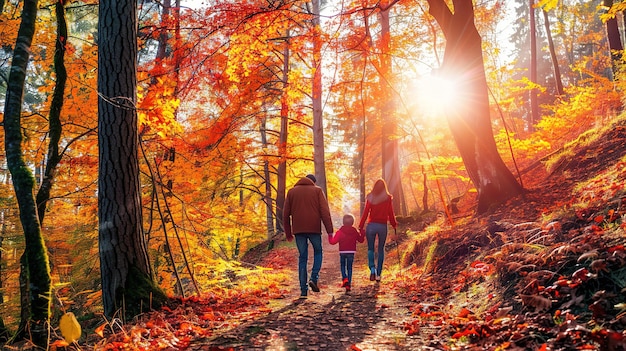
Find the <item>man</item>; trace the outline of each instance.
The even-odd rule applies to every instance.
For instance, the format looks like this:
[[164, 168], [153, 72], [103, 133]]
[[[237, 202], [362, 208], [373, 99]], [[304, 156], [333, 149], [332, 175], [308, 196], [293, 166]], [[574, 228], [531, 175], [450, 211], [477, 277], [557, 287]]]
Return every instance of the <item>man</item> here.
[[[328, 202], [321, 188], [315, 185], [316, 177], [310, 174], [300, 179], [288, 192], [285, 201], [283, 216], [283, 225], [287, 239], [290, 243], [295, 236], [299, 257], [298, 269], [301, 294], [300, 299], [306, 299], [309, 286], [313, 292], [319, 292], [318, 280], [322, 262], [322, 235], [321, 226], [323, 222], [327, 234], [333, 233], [333, 227]], [[313, 248], [314, 256], [310, 279], [307, 284], [308, 241]]]

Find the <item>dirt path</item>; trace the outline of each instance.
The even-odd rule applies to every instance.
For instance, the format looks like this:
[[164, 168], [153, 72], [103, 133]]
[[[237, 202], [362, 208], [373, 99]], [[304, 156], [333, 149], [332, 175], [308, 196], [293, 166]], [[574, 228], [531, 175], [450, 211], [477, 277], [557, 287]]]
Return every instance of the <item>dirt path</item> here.
[[[341, 281], [338, 246], [329, 244], [324, 233], [324, 258], [319, 283], [321, 291], [317, 293], [310, 292], [308, 300], [298, 300], [299, 291], [295, 266], [291, 282], [284, 282], [290, 285], [291, 294], [285, 299], [270, 302], [276, 306], [271, 313], [262, 318], [246, 322], [233, 329], [225, 331], [210, 340], [200, 341], [191, 346], [195, 350], [311, 350], [427, 350], [420, 338], [407, 336], [403, 328], [404, 323], [411, 320], [411, 314], [407, 307], [407, 303], [398, 297], [383, 281], [379, 283], [369, 281], [366, 254], [366, 244], [359, 244], [354, 266], [352, 291], [348, 294], [340, 287]], [[389, 253], [385, 267], [391, 267], [394, 257]], [[310, 256], [309, 264], [313, 261]]]

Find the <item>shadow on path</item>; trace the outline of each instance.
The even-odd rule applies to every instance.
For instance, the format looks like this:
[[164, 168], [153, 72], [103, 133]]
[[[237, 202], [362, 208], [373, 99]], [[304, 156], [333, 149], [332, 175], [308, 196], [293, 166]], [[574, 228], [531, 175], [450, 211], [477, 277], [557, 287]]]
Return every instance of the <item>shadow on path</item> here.
[[404, 327], [404, 323], [411, 320], [411, 314], [405, 302], [395, 296], [395, 293], [383, 283], [367, 281], [366, 250], [364, 245], [359, 246], [354, 266], [353, 289], [348, 295], [339, 287], [341, 280], [339, 266], [339, 256], [337, 246], [330, 245], [324, 239], [324, 259], [319, 284], [321, 289], [321, 293], [310, 293], [307, 300], [298, 300], [297, 276], [293, 276], [291, 300], [274, 301], [279, 307], [263, 317], [243, 322], [235, 328], [217, 332], [214, 337], [193, 342], [188, 349], [209, 351], [228, 350], [314, 351], [319, 350], [339, 351], [344, 350], [362, 351], [383, 350], [427, 350], [423, 346], [423, 342], [416, 338], [407, 337]]
[[[403, 350], [398, 343], [405, 335], [399, 334], [394, 337], [380, 335], [378, 325], [382, 323], [384, 329], [390, 317], [386, 315], [389, 308], [378, 300], [379, 284], [373, 284], [354, 291], [350, 294], [344, 294], [325, 303], [315, 300], [313, 295], [309, 300], [297, 300], [262, 318], [247, 322], [230, 331], [200, 343], [203, 347], [193, 349], [208, 350], [327, 350], [371, 349], [376, 350]], [[372, 348], [368, 345], [381, 343], [386, 346]], [[361, 343], [368, 347], [356, 346]]]

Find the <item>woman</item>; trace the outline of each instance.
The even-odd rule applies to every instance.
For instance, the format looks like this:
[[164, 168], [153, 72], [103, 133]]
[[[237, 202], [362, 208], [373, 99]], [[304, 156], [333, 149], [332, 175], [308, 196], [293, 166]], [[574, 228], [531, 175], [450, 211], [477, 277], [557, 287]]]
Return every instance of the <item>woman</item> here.
[[[362, 234], [366, 220], [368, 222], [365, 232], [368, 248], [368, 263], [370, 270], [370, 280], [380, 281], [384, 259], [385, 245], [388, 230], [387, 226], [388, 222], [394, 228], [398, 227], [394, 213], [392, 201], [392, 196], [388, 191], [386, 183], [383, 179], [378, 179], [375, 183], [372, 190], [367, 196], [364, 210], [360, 220], [359, 229]], [[375, 265], [375, 240], [378, 235], [378, 256], [377, 265]]]

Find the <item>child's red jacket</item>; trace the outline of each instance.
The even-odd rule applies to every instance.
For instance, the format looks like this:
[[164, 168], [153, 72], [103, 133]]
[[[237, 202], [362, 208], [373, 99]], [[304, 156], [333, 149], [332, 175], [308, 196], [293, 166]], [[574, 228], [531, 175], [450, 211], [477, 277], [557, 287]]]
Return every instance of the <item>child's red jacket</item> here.
[[355, 253], [356, 251], [357, 242], [364, 243], [364, 238], [355, 227], [343, 225], [333, 236], [329, 236], [329, 244], [335, 244], [339, 243], [339, 253]]

